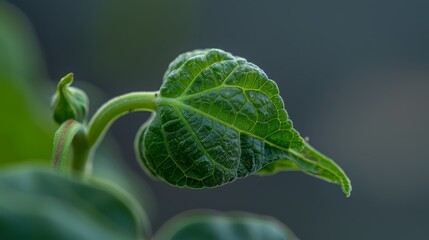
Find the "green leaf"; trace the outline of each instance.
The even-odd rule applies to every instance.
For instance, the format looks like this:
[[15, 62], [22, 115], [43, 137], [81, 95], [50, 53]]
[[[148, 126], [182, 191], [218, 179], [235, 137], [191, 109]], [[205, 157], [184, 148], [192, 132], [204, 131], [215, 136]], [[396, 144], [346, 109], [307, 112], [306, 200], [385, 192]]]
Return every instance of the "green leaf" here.
[[97, 180], [91, 180], [91, 185], [86, 184], [66, 178], [45, 169], [28, 167], [0, 172], [0, 230], [0, 239], [141, 239], [149, 234], [148, 222], [143, 211], [136, 201], [114, 184]]
[[191, 51], [190, 51], [179, 55], [174, 61], [170, 63], [163, 77], [164, 81], [168, 78], [168, 76], [172, 71], [176, 70], [184, 64], [189, 58], [200, 55], [206, 54], [210, 49], [199, 49]]
[[284, 224], [272, 218], [245, 213], [236, 213], [224, 214], [212, 212], [192, 212], [177, 217], [162, 227], [154, 239], [161, 240], [201, 240], [199, 239], [209, 240], [294, 240], [298, 239]]
[[310, 144], [306, 143], [305, 148], [301, 152], [297, 152], [291, 149], [289, 154], [282, 153], [283, 159], [270, 163], [259, 171], [258, 174], [263, 175], [271, 175], [281, 171], [289, 171], [300, 170], [307, 174], [308, 174], [332, 183], [339, 184], [348, 198], [350, 196], [352, 189], [351, 182], [340, 166], [339, 166], [332, 160], [315, 149]]
[[278, 150], [271, 146], [280, 146], [286, 149], [292, 148], [301, 149], [304, 141], [292, 127], [292, 123], [288, 118], [276, 84], [271, 80], [257, 67], [241, 58], [235, 57], [220, 50], [206, 50], [192, 53], [184, 56], [191, 56], [183, 64], [173, 64], [172, 71], [167, 77], [161, 89], [157, 109], [157, 114], [139, 137], [138, 144], [144, 164], [148, 167], [150, 172], [162, 178], [175, 185], [197, 188], [218, 186], [255, 172], [267, 164], [280, 158], [271, 152]]
[[35, 88], [40, 90], [40, 79], [46, 79], [43, 63], [41, 58], [38, 44], [30, 24], [27, 19], [21, 11], [6, 1], [0, 1], [0, 82], [5, 81], [13, 80], [13, 84], [26, 91], [26, 94], [32, 95], [32, 92]]
[[29, 23], [21, 11], [5, 1], [0, 1], [0, 103], [1, 107], [0, 118], [0, 167], [14, 165], [29, 161], [49, 164], [49, 160], [52, 148], [52, 139], [55, 131], [54, 126], [49, 116], [48, 100], [40, 90], [47, 84], [43, 66], [43, 62], [40, 57], [38, 46]]
[[261, 169], [257, 172], [260, 175], [273, 175], [279, 172], [280, 171], [293, 171], [300, 170], [300, 167], [297, 165], [292, 161], [286, 158], [276, 161], [271, 163], [267, 165]]
[[[336, 168], [328, 169], [319, 163], [319, 158], [309, 159], [310, 154], [303, 155], [303, 150], [309, 147], [294, 129], [286, 111], [277, 86], [260, 68], [244, 59], [217, 49], [209, 50], [198, 50], [181, 55], [170, 64], [157, 100], [156, 112], [148, 124], [143, 126], [136, 140], [137, 152], [145, 168], [153, 175], [174, 185], [198, 188], [219, 186], [254, 173], [271, 163], [283, 159], [288, 159], [302, 170], [316, 175], [321, 174], [325, 177], [332, 171], [338, 172]], [[336, 178], [347, 178], [340, 169], [340, 177], [332, 173], [329, 177]], [[338, 182], [337, 179], [332, 179], [332, 182]]]

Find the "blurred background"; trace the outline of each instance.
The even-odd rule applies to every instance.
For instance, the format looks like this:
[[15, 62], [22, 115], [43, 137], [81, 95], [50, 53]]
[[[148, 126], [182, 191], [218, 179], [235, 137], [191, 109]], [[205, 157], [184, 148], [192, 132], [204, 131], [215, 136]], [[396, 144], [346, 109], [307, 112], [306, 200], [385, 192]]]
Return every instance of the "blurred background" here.
[[286, 0], [260, 1], [238, 0], [234, 1], [152, 0], [35, 1], [18, 0], [0, 1], [0, 102], [3, 113], [0, 118], [0, 166], [10, 166], [30, 159], [40, 162], [49, 162], [53, 133], [56, 127], [50, 117], [49, 102], [57, 81], [69, 72], [75, 73], [75, 85], [89, 93], [92, 112], [110, 98], [127, 92], [159, 89], [163, 74], [169, 63], [180, 53], [199, 48], [221, 48], [258, 65], [278, 84], [288, 112], [298, 131], [309, 138], [311, 144], [335, 160], [348, 173], [353, 185], [351, 198], [346, 198], [338, 187], [298, 172], [285, 172], [269, 177], [251, 176], [220, 188], [201, 190], [179, 189], [150, 178], [140, 169], [134, 154], [133, 144], [135, 133], [149, 115], [145, 113], [132, 113], [118, 120], [111, 129], [109, 144], [117, 150], [108, 156], [115, 159], [112, 164], [123, 164], [135, 174], [138, 186], [152, 192], [153, 200], [138, 199], [151, 202], [149, 211], [154, 231], [167, 220], [182, 211], [204, 208], [231, 211], [245, 211], [273, 216], [285, 223], [302, 239], [422, 239], [428, 236], [429, 217], [429, 149], [428, 145], [429, 123], [429, 1], [420, 0], [302, 1]]

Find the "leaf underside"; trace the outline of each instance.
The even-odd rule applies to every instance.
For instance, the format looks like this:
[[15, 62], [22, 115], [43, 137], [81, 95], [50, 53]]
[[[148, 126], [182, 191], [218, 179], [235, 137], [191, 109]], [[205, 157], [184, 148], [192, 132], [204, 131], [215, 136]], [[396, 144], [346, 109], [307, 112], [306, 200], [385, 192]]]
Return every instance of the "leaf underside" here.
[[[157, 103], [157, 110], [149, 123], [143, 126], [136, 140], [137, 152], [145, 168], [156, 177], [161, 178], [174, 185], [194, 188], [215, 187], [252, 174], [271, 163], [284, 159], [291, 161], [289, 149], [300, 153], [306, 146], [305, 142], [294, 129], [286, 111], [277, 86], [260, 68], [242, 58], [236, 57], [217, 48], [190, 52], [181, 55], [171, 63], [166, 73]], [[299, 166], [299, 161], [295, 165]]]

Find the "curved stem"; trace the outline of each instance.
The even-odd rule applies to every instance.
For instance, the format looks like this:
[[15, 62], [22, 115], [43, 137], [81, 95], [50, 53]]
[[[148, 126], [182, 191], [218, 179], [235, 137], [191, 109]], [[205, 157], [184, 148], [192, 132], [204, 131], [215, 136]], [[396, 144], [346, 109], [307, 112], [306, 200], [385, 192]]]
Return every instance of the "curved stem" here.
[[[70, 137], [67, 143], [64, 147], [67, 150], [73, 147], [73, 158], [69, 168], [74, 174], [83, 175], [90, 174], [92, 166], [92, 157], [96, 149], [99, 142], [113, 122], [113, 121], [127, 113], [147, 110], [152, 111], [156, 111], [156, 100], [158, 96], [158, 92], [135, 92], [122, 95], [114, 98], [104, 104], [95, 114], [86, 128], [82, 125], [74, 120], [69, 120], [79, 125], [81, 131], [76, 131], [66, 135]], [[60, 154], [61, 158], [58, 162], [65, 162], [64, 158], [66, 158], [68, 154]], [[60, 144], [54, 144], [54, 147]], [[54, 157], [54, 164], [56, 161]]]
[[95, 114], [91, 120], [88, 125], [88, 130], [87, 134], [88, 146], [91, 148], [96, 147], [99, 141], [103, 136], [114, 120], [127, 113], [138, 111], [156, 111], [156, 100], [158, 96], [158, 92], [133, 92], [116, 97], [112, 99], [103, 105]]
[[[52, 168], [59, 170], [64, 173], [68, 174], [71, 169], [75, 169], [75, 159], [73, 159], [73, 162], [70, 162], [68, 158], [70, 150], [72, 149], [72, 143], [77, 136], [83, 134], [78, 134], [84, 132], [84, 126], [80, 123], [72, 119], [70, 119], [62, 124], [55, 134], [53, 146], [52, 163]], [[74, 158], [75, 154], [76, 148], [73, 148], [74, 152]]]

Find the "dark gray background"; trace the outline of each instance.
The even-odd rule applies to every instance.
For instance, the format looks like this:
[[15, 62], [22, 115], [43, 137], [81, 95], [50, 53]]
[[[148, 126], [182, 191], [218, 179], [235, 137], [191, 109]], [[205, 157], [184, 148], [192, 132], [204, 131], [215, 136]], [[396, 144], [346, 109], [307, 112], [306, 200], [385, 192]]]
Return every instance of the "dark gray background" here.
[[105, 92], [105, 99], [130, 91], [157, 90], [161, 84], [161, 78], [169, 62], [182, 52], [198, 48], [217, 47], [246, 58], [259, 66], [278, 83], [289, 114], [302, 135], [310, 137], [312, 145], [333, 158], [345, 169], [354, 184], [350, 199], [345, 198], [338, 187], [300, 173], [281, 173], [271, 177], [250, 177], [219, 188], [199, 191], [176, 188], [149, 178], [142, 172], [135, 159], [133, 149], [134, 134], [147, 117], [147, 113], [132, 114], [118, 120], [111, 131], [121, 146], [122, 155], [132, 169], [150, 186], [157, 202], [153, 224], [155, 230], [169, 218], [183, 211], [198, 208], [226, 210], [241, 210], [274, 216], [288, 225], [302, 239], [426, 239], [429, 223], [428, 125], [429, 119], [429, 1], [425, 0], [295, 1], [290, 0], [254, 1], [192, 1], [188, 0], [174, 1], [114, 1], [16, 0], [11, 2], [24, 12], [32, 23], [41, 45], [52, 83], [70, 71], [75, 72], [76, 82], [89, 82]]

